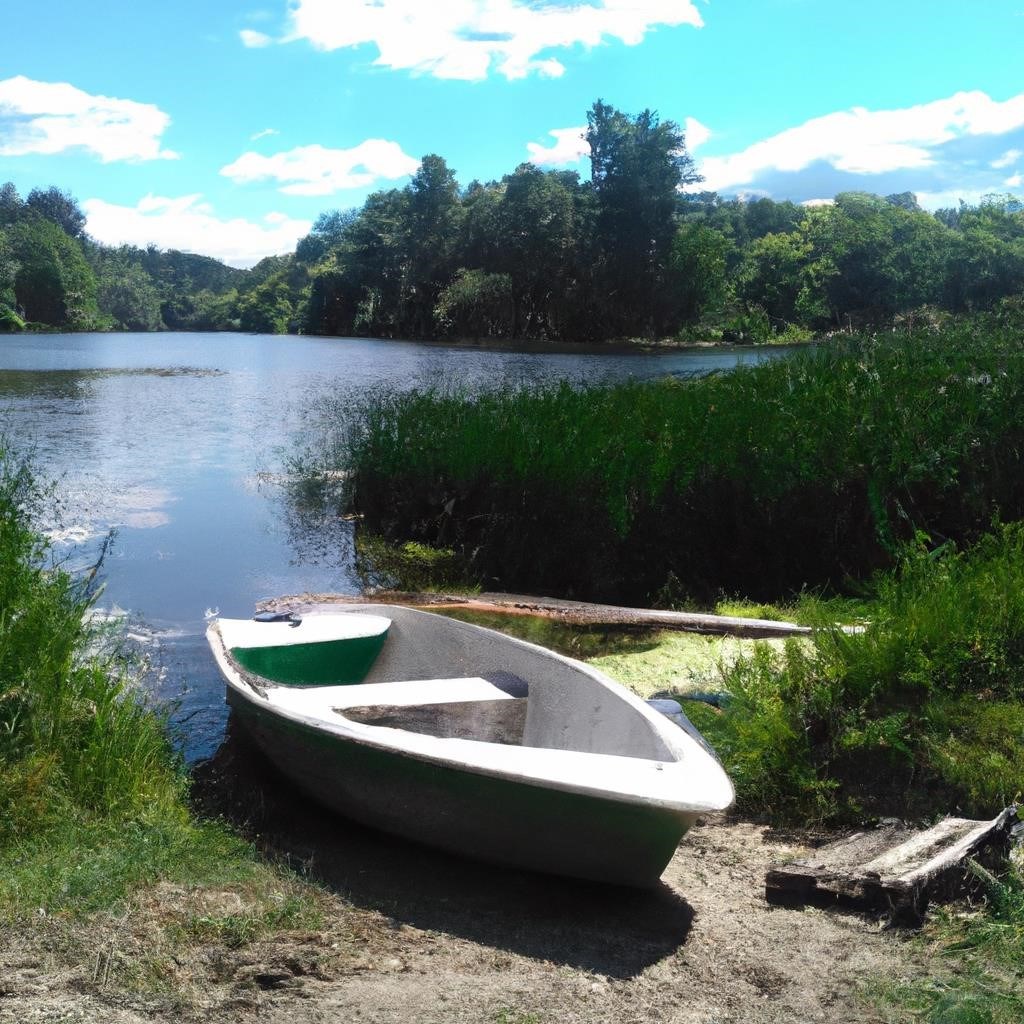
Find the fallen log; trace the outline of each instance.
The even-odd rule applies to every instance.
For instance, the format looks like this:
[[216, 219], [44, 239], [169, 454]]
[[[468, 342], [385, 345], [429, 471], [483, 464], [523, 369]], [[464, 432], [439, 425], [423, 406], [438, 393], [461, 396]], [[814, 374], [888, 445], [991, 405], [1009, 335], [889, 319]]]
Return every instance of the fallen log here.
[[[259, 609], [277, 612], [293, 611], [304, 614], [317, 610], [328, 610], [330, 605], [358, 603], [390, 603], [437, 609], [460, 608], [473, 611], [540, 616], [575, 625], [641, 627], [758, 639], [810, 636], [812, 629], [792, 622], [665, 610], [613, 606], [559, 599], [497, 593], [469, 595], [380, 591], [366, 595], [306, 594], [277, 598], [259, 603]], [[848, 631], [858, 627], [846, 627]]]
[[820, 848], [806, 858], [771, 868], [766, 874], [766, 898], [769, 903], [787, 906], [839, 906], [888, 914], [893, 923], [913, 924], [920, 923], [930, 901], [949, 900], [963, 894], [971, 882], [970, 861], [993, 863], [1007, 854], [1019, 822], [1016, 806], [1009, 807], [990, 822], [948, 817], [928, 829], [918, 830], [899, 822], [887, 822], [870, 831], [859, 832]]

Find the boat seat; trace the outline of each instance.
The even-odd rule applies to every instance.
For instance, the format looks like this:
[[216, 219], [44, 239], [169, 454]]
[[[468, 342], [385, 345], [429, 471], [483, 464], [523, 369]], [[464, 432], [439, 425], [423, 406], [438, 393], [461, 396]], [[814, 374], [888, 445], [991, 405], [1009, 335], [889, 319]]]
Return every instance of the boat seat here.
[[493, 682], [481, 677], [464, 677], [445, 679], [426, 679], [301, 689], [289, 688], [275, 688], [268, 692], [268, 699], [276, 705], [298, 712], [329, 708], [342, 713], [348, 708], [384, 705], [395, 707], [405, 707], [451, 703], [509, 700], [524, 696], [526, 684], [517, 677], [506, 678], [509, 673], [496, 673]]

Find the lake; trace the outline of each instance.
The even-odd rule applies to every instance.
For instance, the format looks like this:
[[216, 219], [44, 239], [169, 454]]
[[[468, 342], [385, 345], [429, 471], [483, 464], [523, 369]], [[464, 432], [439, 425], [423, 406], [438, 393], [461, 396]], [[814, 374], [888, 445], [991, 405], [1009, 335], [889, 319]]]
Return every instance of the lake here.
[[100, 608], [128, 619], [130, 635], [151, 659], [150, 686], [177, 703], [182, 745], [189, 760], [209, 755], [219, 742], [226, 718], [222, 684], [202, 637], [208, 611], [245, 617], [259, 599], [304, 591], [359, 592], [352, 566], [351, 526], [335, 517], [298, 515], [281, 481], [293, 452], [306, 450], [321, 428], [316, 412], [319, 396], [359, 396], [376, 387], [402, 388], [451, 382], [474, 390], [567, 380], [577, 383], [703, 373], [777, 355], [781, 350], [694, 350], [659, 353], [546, 353], [502, 351], [394, 341], [252, 335], [163, 333], [0, 336], [0, 427], [16, 449], [32, 452], [39, 474], [55, 482], [60, 500], [45, 523], [58, 554], [72, 567], [89, 566], [106, 543]]

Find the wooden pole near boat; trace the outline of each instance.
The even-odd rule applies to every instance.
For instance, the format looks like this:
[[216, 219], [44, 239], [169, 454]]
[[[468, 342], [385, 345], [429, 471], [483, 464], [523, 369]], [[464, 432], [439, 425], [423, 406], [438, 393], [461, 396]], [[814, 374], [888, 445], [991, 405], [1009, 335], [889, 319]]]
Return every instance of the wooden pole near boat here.
[[[687, 612], [614, 606], [560, 599], [496, 593], [468, 595], [405, 592], [379, 592], [361, 596], [309, 593], [278, 598], [261, 602], [260, 609], [275, 612], [294, 611], [305, 614], [317, 609], [324, 611], [341, 604], [390, 603], [437, 610], [452, 608], [462, 608], [473, 611], [540, 616], [575, 625], [644, 627], [756, 639], [810, 636], [812, 628], [791, 622]], [[842, 627], [847, 632], [858, 632], [860, 627]]]

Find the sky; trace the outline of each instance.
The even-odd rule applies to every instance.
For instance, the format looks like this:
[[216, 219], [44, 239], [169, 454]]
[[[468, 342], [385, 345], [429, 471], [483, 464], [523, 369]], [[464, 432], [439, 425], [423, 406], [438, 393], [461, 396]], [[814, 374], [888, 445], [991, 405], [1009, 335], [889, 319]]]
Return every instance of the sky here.
[[599, 98], [630, 114], [649, 108], [686, 129], [687, 146], [711, 191], [815, 203], [852, 188], [885, 194], [912, 190], [927, 209], [976, 202], [988, 192], [1024, 194], [1024, 0], [500, 0], [94, 0], [39, 0], [32, 4], [5, 0], [0, 55], [0, 182], [12, 180], [24, 197], [34, 186], [68, 188], [87, 214], [87, 232], [104, 244], [149, 244], [203, 253], [241, 267], [293, 248], [321, 211], [359, 206], [371, 191], [405, 185], [426, 153], [442, 154], [463, 184], [500, 178], [522, 162], [588, 172], [586, 144], [580, 139], [588, 108]]

